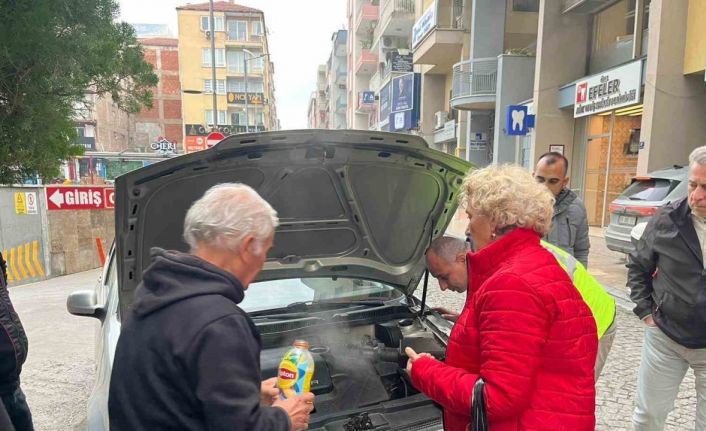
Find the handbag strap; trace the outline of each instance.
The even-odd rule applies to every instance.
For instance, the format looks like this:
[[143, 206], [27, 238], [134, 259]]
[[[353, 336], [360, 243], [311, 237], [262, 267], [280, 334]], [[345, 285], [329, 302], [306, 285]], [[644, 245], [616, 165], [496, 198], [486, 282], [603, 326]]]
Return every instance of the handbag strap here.
[[485, 382], [481, 377], [474, 383], [471, 407], [471, 418], [470, 431], [488, 431], [488, 426], [486, 406], [484, 391]]

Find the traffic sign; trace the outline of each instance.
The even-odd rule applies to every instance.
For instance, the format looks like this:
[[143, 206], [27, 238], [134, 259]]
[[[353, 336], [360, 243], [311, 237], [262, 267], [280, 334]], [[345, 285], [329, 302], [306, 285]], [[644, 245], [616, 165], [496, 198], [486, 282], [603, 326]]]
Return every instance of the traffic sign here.
[[59, 187], [51, 186], [45, 188], [47, 204], [48, 210], [86, 210], [112, 208], [106, 201], [107, 192], [105, 187]]
[[224, 139], [225, 139], [225, 135], [219, 132], [212, 132], [207, 136], [206, 145], [207, 148], [210, 148], [214, 146], [219, 142]]
[[115, 189], [113, 188], [104, 188], [105, 206], [105, 208], [114, 208], [115, 206]]

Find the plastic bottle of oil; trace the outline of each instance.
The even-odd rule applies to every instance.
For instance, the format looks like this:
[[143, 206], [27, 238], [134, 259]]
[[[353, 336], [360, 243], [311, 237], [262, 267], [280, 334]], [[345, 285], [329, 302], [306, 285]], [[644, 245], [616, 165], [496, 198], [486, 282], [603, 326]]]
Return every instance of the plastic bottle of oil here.
[[314, 371], [315, 366], [313, 357], [309, 351], [309, 343], [302, 340], [296, 340], [291, 348], [284, 355], [278, 370], [278, 387], [280, 390], [280, 398], [286, 399], [296, 395], [300, 395], [310, 391], [310, 386]]

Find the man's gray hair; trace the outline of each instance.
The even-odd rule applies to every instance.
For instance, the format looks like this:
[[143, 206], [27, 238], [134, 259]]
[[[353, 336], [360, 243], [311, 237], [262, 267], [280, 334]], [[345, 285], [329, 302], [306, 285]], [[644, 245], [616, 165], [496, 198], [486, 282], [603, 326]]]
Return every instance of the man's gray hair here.
[[457, 255], [461, 253], [465, 253], [469, 251], [469, 243], [462, 239], [450, 236], [444, 236], [434, 239], [426, 252], [432, 251], [439, 257], [446, 262], [451, 263], [455, 261]]
[[706, 167], [706, 146], [698, 147], [692, 151], [689, 157], [689, 163], [690, 165], [695, 163]]
[[279, 223], [276, 211], [253, 189], [247, 185], [236, 183], [223, 183], [212, 187], [198, 200], [193, 203], [185, 216], [183, 237], [193, 251], [200, 245], [235, 251], [246, 236], [251, 235], [257, 239], [256, 244], [259, 248], [272, 233]]

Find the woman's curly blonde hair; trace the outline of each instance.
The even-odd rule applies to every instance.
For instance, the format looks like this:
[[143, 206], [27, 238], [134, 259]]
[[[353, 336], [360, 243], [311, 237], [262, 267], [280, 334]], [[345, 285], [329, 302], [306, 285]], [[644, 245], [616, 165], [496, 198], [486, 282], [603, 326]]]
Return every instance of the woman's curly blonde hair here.
[[531, 229], [543, 235], [550, 231], [553, 213], [554, 198], [549, 190], [543, 185], [538, 183], [526, 169], [515, 165], [493, 165], [485, 168], [472, 171], [465, 178], [460, 192], [459, 201], [462, 206], [473, 209], [489, 219], [500, 227], [515, 225], [519, 227]]

